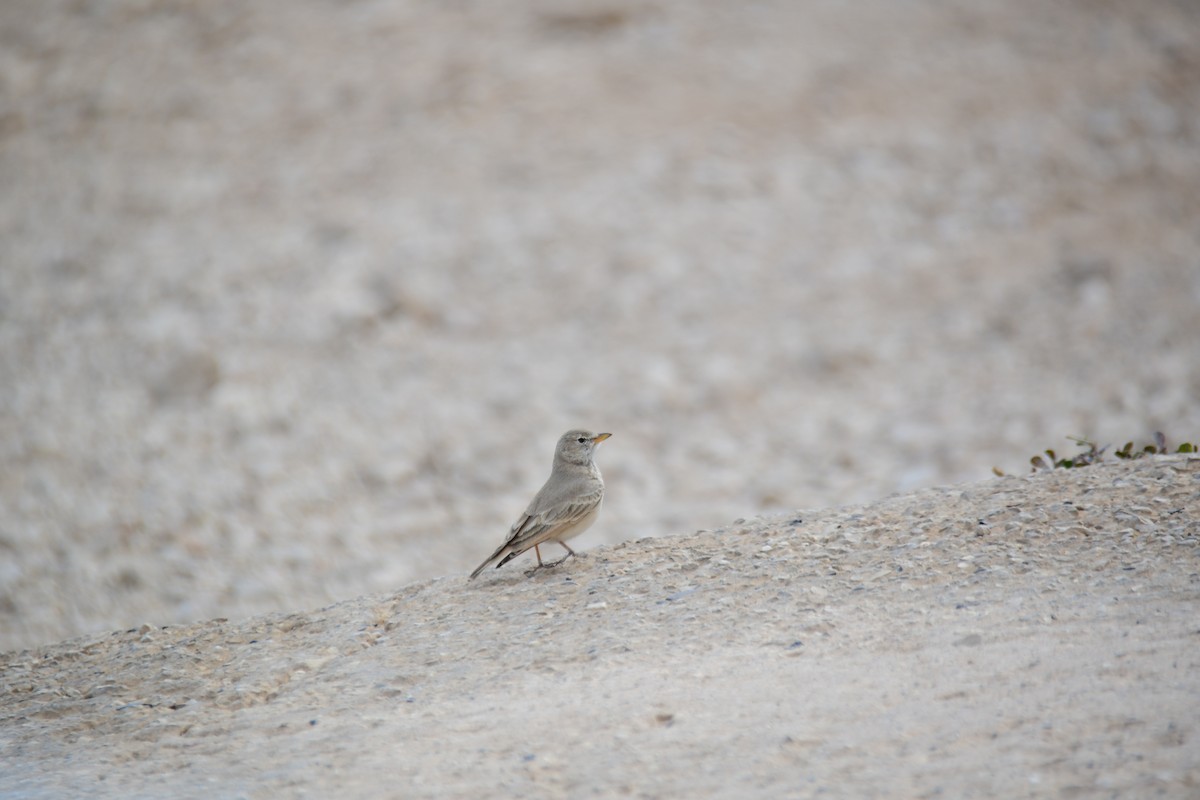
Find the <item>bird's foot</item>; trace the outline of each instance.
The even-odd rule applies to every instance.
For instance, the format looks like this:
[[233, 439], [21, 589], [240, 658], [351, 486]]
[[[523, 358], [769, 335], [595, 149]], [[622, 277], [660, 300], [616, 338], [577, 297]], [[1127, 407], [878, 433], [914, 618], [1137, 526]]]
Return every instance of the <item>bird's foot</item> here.
[[573, 553], [569, 553], [558, 560], [541, 563], [534, 567], [528, 570], [524, 573], [527, 578], [532, 576], [542, 570], [554, 568], [560, 565], [564, 562], [573, 557], [578, 557]]
[[557, 560], [549, 562], [544, 565], [547, 568], [557, 567], [569, 559], [576, 556], [574, 552], [570, 552]]

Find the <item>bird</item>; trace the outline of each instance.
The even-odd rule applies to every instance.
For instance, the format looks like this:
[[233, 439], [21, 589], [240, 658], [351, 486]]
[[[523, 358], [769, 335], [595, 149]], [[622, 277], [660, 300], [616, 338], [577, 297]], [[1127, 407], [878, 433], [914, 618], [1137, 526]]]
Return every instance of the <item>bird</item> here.
[[[497, 569], [533, 547], [538, 560], [538, 568], [556, 566], [576, 554], [564, 541], [588, 529], [598, 517], [605, 491], [603, 478], [594, 460], [595, 452], [600, 443], [611, 437], [610, 433], [596, 433], [574, 428], [562, 435], [557, 442], [550, 476], [523, 513], [512, 526], [504, 543], [471, 573], [469, 580], [473, 580], [490, 564], [498, 560]], [[557, 541], [568, 553], [557, 561], [543, 565], [539, 545]]]

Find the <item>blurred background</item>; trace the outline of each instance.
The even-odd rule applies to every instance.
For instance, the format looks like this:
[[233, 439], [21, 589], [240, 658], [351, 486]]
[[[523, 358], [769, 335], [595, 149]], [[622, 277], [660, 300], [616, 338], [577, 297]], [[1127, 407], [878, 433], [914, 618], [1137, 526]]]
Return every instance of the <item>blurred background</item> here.
[[20, 648], [92, 631], [313, 606], [472, 568], [492, 551], [548, 473], [554, 440], [572, 425], [614, 432], [598, 456], [610, 489], [604, 513], [581, 547], [720, 526], [738, 517], [859, 502], [922, 486], [991, 479], [992, 466], [1021, 474], [1042, 447], [1073, 451], [1068, 434], [1109, 442], [1200, 439], [1200, 4], [1186, 0], [912, 0], [718, 2], [714, 0], [330, 1], [6, 0], [0, 7], [0, 649]]

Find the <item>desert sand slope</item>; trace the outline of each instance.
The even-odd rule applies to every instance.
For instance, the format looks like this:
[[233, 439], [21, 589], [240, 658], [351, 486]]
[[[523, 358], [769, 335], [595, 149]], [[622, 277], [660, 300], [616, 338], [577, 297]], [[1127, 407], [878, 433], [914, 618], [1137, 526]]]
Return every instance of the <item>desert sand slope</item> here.
[[510, 566], [471, 583], [457, 574], [304, 613], [115, 632], [3, 656], [0, 708], [0, 797], [95, 797], [764, 796], [827, 794], [835, 796], [1198, 796], [1200, 784], [1200, 458], [1171, 456], [925, 490], [859, 506], [740, 521], [726, 528], [602, 547], [563, 567], [527, 576]]
[[555, 438], [575, 426], [615, 433], [598, 459], [611, 493], [583, 548], [716, 526], [741, 516], [862, 503], [899, 492], [981, 479], [1071, 435], [1116, 445], [1163, 431], [1176, 442], [1200, 436], [1200, 9], [1198, 0], [758, 0], [526, 0], [522, 2], [3, 0], [0, 4], [0, 651], [44, 645], [96, 631], [314, 608], [469, 568], [485, 557], [544, 480]]

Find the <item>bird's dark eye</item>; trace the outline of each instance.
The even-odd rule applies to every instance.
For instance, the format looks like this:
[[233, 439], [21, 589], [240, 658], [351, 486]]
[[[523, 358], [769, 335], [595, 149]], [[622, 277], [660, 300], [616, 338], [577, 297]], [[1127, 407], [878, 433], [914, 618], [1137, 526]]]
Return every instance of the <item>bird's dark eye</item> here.
[[585, 437], [581, 437], [576, 440], [580, 443], [586, 443], [587, 439]]

